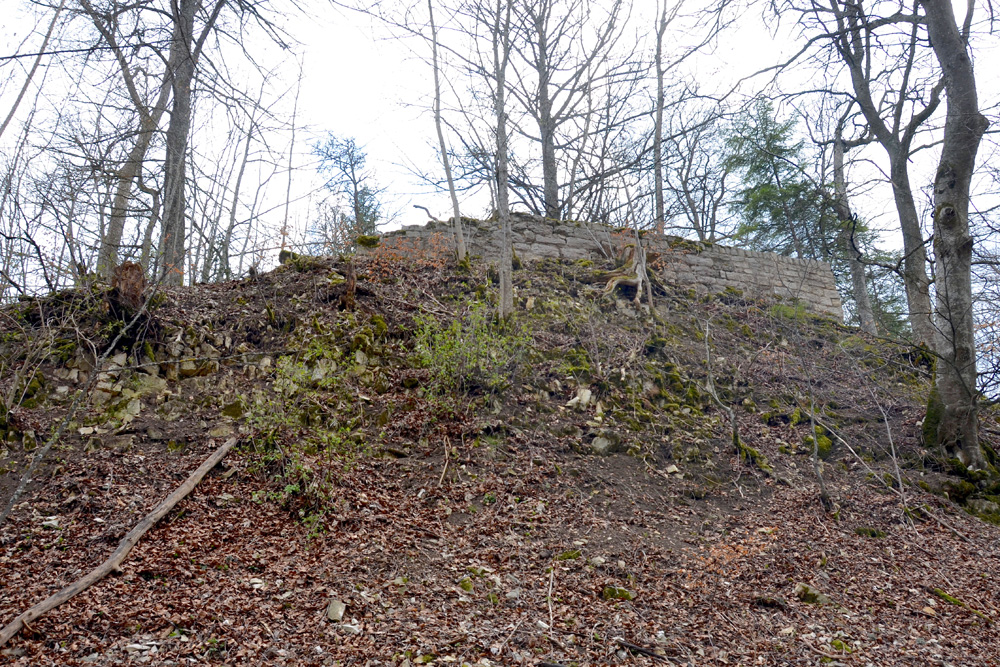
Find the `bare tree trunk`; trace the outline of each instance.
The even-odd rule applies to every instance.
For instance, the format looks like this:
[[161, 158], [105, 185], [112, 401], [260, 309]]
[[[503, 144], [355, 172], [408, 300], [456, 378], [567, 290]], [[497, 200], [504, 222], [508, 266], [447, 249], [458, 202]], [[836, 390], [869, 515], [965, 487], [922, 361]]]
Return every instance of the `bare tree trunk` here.
[[434, 75], [435, 98], [434, 103], [434, 116], [442, 162], [444, 168], [453, 210], [453, 230], [457, 258], [460, 262], [465, 260], [467, 253], [461, 219], [460, 208], [452, 174], [449, 157], [442, 126], [441, 113], [441, 96], [437, 32], [433, 14], [433, 0], [428, 0], [428, 8], [432, 39], [432, 60]]
[[908, 169], [909, 156], [900, 151], [888, 151], [890, 159], [890, 171], [893, 189], [904, 244], [903, 276], [910, 321], [914, 339], [918, 343], [923, 343], [932, 348], [935, 344], [936, 335], [931, 315], [930, 282], [926, 272], [927, 258], [924, 239], [909, 180]]
[[25, 81], [8, 114], [0, 126], [0, 138], [13, 118], [24, 97], [37, 70], [41, 60], [45, 55], [46, 50], [59, 17], [65, 5], [66, 0], [60, 0], [60, 3], [55, 12], [49, 26], [40, 48], [31, 68], [28, 73]]
[[183, 285], [185, 254], [185, 222], [186, 202], [185, 197], [186, 155], [192, 116], [191, 105], [191, 88], [200, 51], [226, 0], [218, 0], [198, 40], [194, 41], [194, 19], [201, 0], [176, 0], [173, 11], [174, 29], [171, 41], [171, 52], [168, 62], [173, 63], [172, 73], [173, 102], [166, 137], [166, 155], [164, 173], [163, 221], [161, 229], [161, 270], [164, 284]]
[[972, 307], [971, 266], [973, 240], [969, 233], [968, 216], [971, 183], [979, 145], [989, 123], [979, 110], [976, 83], [972, 62], [967, 46], [967, 35], [975, 3], [969, 2], [964, 35], [959, 29], [949, 0], [920, 0], [926, 12], [928, 35], [943, 72], [948, 103], [941, 159], [934, 181], [934, 247], [938, 264], [936, 294], [938, 335], [935, 387], [929, 402], [925, 425], [936, 426], [935, 442], [947, 452], [956, 454], [966, 466], [984, 470], [987, 465], [978, 441], [976, 350]]
[[493, 37], [493, 50], [496, 88], [495, 101], [497, 154], [496, 158], [497, 196], [498, 215], [501, 226], [501, 253], [499, 270], [500, 280], [500, 296], [498, 314], [501, 321], [508, 320], [513, 314], [512, 267], [513, 253], [509, 193], [507, 120], [505, 103], [506, 73], [510, 52], [510, 34], [511, 0], [497, 0]]
[[835, 190], [834, 208], [843, 227], [838, 237], [850, 269], [852, 284], [852, 293], [856, 306], [861, 330], [873, 335], [877, 333], [874, 315], [866, 283], [864, 266], [860, 260], [860, 254], [855, 248], [852, 225], [853, 217], [848, 197], [844, 164], [845, 145], [843, 139], [843, 130], [846, 114], [838, 124], [833, 149], [834, 186]]
[[256, 121], [251, 114], [243, 155], [234, 188], [232, 202], [230, 207], [228, 224], [220, 250], [221, 254], [220, 261], [222, 265], [223, 274], [228, 280], [232, 275], [230, 264], [230, 247], [236, 222], [236, 216], [240, 191], [248, 160], [252, 138], [256, 125]]
[[[833, 36], [836, 48], [850, 73], [856, 100], [874, 136], [886, 152], [890, 162], [890, 176], [904, 244], [904, 280], [911, 326], [915, 341], [933, 347], [936, 337], [932, 320], [928, 278], [926, 269], [927, 259], [924, 241], [908, 175], [911, 144], [917, 130], [935, 111], [940, 101], [940, 86], [933, 87], [926, 105], [920, 110], [913, 109], [910, 120], [903, 125], [903, 112], [911, 101], [910, 79], [918, 45], [918, 22], [913, 22], [895, 102], [876, 102], [872, 94], [872, 25], [861, 0], [831, 0], [831, 11], [836, 23], [836, 32]], [[888, 123], [882, 114], [883, 107], [890, 109], [892, 116]], [[817, 13], [828, 11], [816, 9]]]
[[[581, 144], [579, 135], [570, 136], [570, 120], [580, 119], [584, 97], [595, 93], [618, 101], [623, 100], [615, 95], [626, 93], [621, 87], [637, 80], [635, 62], [612, 61], [611, 55], [623, 30], [619, 21], [625, 0], [613, 0], [602, 8], [602, 22], [590, 35], [584, 31], [600, 3], [585, 0], [562, 2], [555, 0], [533, 0], [518, 4], [514, 28], [517, 38], [514, 48], [535, 77], [527, 76], [516, 68], [509, 91], [512, 99], [520, 105], [537, 126], [537, 134], [515, 125], [515, 131], [540, 145], [542, 179], [541, 206], [545, 217], [562, 220], [564, 213], [560, 193], [558, 152]], [[536, 190], [531, 189], [531, 199], [535, 199]]]
[[[286, 241], [289, 235], [289, 229], [288, 225], [291, 195], [293, 166], [297, 113], [303, 75], [303, 70], [301, 62], [293, 108], [290, 144], [289, 148], [285, 203], [284, 208], [284, 217], [281, 232], [281, 246], [284, 250]], [[250, 136], [248, 133], [247, 143], [247, 150], [249, 150]], [[238, 195], [238, 191], [234, 196], [234, 209]], [[243, 167], [241, 167], [240, 175], [242, 178]], [[254, 123], [251, 119], [251, 131]], [[356, 222], [360, 224], [359, 220], [356, 216]]]
[[539, 10], [535, 16], [535, 23], [537, 55], [536, 68], [538, 79], [537, 99], [538, 103], [538, 123], [541, 142], [543, 182], [543, 196], [546, 218], [560, 219], [558, 176], [555, 149], [555, 134], [556, 124], [553, 115], [553, 106], [550, 94], [550, 65], [548, 60], [547, 21], [552, 8], [550, 0], [543, 0], [539, 4]]
[[152, 197], [152, 202], [150, 216], [145, 227], [141, 248], [140, 263], [148, 275], [155, 275], [157, 272], [152, 264], [152, 235], [156, 225], [159, 220], [161, 208], [161, 192], [157, 189], [148, 187], [144, 184], [141, 173], [138, 176], [138, 188]]
[[185, 212], [186, 208], [185, 189], [187, 144], [191, 122], [191, 87], [195, 70], [193, 37], [194, 21], [198, 0], [177, 0], [174, 6], [174, 25], [171, 46], [171, 59], [175, 62], [172, 72], [173, 102], [166, 137], [166, 154], [164, 174], [164, 207], [161, 237], [163, 253], [161, 267], [164, 283], [170, 285], [183, 285], [185, 253]]
[[[204, 179], [214, 184], [209, 191], [203, 192], [204, 202], [201, 207], [202, 213], [194, 219], [200, 221], [201, 230], [200, 235], [201, 257], [200, 282], [205, 283], [219, 279], [223, 272], [220, 263], [222, 255], [219, 245], [222, 234], [222, 223], [225, 206], [225, 198], [232, 169], [235, 165], [235, 145], [234, 147], [234, 160], [220, 160], [217, 173]], [[229, 143], [233, 144], [232, 139], [240, 129], [234, 125], [228, 133]], [[194, 165], [194, 156], [192, 150], [189, 154], [189, 159]], [[199, 181], [198, 174], [195, 172], [193, 180], [196, 185]], [[192, 266], [200, 265], [196, 260]], [[196, 186], [193, 191], [199, 192]]]
[[80, 0], [81, 5], [114, 55], [131, 102], [139, 117], [139, 125], [135, 143], [129, 151], [124, 163], [116, 173], [117, 183], [107, 229], [102, 235], [96, 270], [98, 274], [107, 277], [118, 263], [121, 243], [134, 181], [138, 177], [154, 134], [158, 127], [171, 93], [171, 79], [178, 52], [172, 48], [163, 75], [156, 101], [149, 107], [138, 91], [133, 71], [113, 29], [113, 23], [97, 12], [88, 0]]
[[565, 200], [562, 209], [563, 220], [574, 220], [576, 200], [577, 176], [580, 170], [580, 164], [588, 148], [591, 136], [591, 125], [594, 109], [592, 91], [587, 92], [587, 105], [585, 113], [583, 130], [579, 142], [579, 146], [571, 166]]
[[664, 177], [663, 172], [663, 139], [664, 91], [663, 43], [668, 23], [666, 0], [657, 21], [656, 32], [656, 49], [655, 56], [656, 84], [656, 94], [653, 144], [654, 174], [655, 227], [657, 232], [662, 235], [665, 231]]
[[125, 223], [128, 215], [128, 207], [132, 192], [132, 186], [140, 170], [154, 132], [162, 114], [162, 106], [158, 106], [153, 115], [144, 117], [140, 123], [140, 128], [137, 140], [130, 151], [123, 166], [115, 174], [118, 180], [114, 198], [112, 203], [109, 224], [102, 240], [98, 257], [97, 272], [103, 276], [110, 276], [111, 272], [118, 262]]

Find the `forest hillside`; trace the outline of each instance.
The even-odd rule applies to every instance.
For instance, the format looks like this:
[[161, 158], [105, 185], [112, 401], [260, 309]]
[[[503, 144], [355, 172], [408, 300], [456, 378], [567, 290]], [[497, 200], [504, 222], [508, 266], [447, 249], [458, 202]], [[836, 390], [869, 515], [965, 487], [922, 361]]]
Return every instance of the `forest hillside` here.
[[[760, 300], [735, 288], [705, 296], [667, 285], [637, 304], [627, 285], [612, 288], [615, 262], [527, 260], [514, 273], [516, 315], [502, 327], [495, 324], [496, 270], [481, 259], [457, 264], [444, 252], [405, 258], [377, 249], [355, 258], [293, 256], [275, 271], [232, 282], [146, 289], [137, 301], [126, 286], [97, 283], [13, 304], [0, 311], [2, 501], [6, 507], [39, 451], [47, 454], [0, 529], [0, 621], [2, 625], [105, 562], [129, 533], [225, 443], [234, 447], [104, 578], [22, 628], [1, 647], [0, 663], [20, 665], [809, 665], [999, 665], [1000, 484], [922, 446], [921, 421], [931, 381], [931, 359], [922, 351], [862, 333], [790, 301]], [[999, 435], [995, 414], [985, 412], [984, 438]]]

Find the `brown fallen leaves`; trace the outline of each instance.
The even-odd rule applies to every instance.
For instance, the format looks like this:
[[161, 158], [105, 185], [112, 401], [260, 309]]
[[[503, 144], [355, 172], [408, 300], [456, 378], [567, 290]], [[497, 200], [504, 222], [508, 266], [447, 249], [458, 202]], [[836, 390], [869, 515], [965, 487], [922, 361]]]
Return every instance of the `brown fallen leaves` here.
[[[330, 530], [313, 537], [295, 514], [268, 502], [253, 502], [262, 484], [248, 474], [209, 479], [138, 546], [120, 574], [101, 583], [42, 620], [10, 645], [6, 658], [13, 664], [281, 664], [296, 665], [535, 664], [539, 662], [590, 665], [649, 662], [653, 658], [622, 647], [621, 641], [653, 651], [676, 664], [813, 664], [823, 659], [849, 664], [991, 664], [1000, 654], [995, 621], [998, 617], [996, 529], [957, 515], [949, 518], [974, 538], [968, 545], [935, 524], [904, 525], [891, 498], [858, 484], [850, 504], [838, 523], [820, 512], [813, 492], [780, 488], [764, 505], [723, 515], [717, 512], [730, 491], [694, 504], [673, 494], [667, 479], [644, 476], [639, 465], [581, 468], [579, 477], [559, 474], [557, 467], [579, 465], [577, 458], [540, 454], [542, 445], [525, 437], [503, 461], [488, 460], [471, 451], [456, 475], [437, 488], [441, 460], [429, 457], [363, 461], [343, 476]], [[2, 532], [0, 608], [5, 619], [83, 571], [113, 548], [109, 527], [139, 515], [155, 498], [156, 475], [137, 475], [100, 464], [89, 472], [78, 468], [74, 490], [95, 497], [93, 503], [60, 507], [60, 530], [42, 529], [37, 518], [22, 516]], [[791, 592], [801, 580], [832, 597], [832, 605], [802, 604]], [[326, 606], [335, 597], [348, 605], [341, 624], [325, 619]], [[888, 533], [880, 540], [857, 535], [850, 527], [861, 520]], [[602, 599], [601, 590], [610, 585], [633, 591], [635, 599]], [[926, 591], [939, 587], [968, 606], [953, 605]], [[44, 500], [55, 509], [66, 490], [47, 488]], [[658, 510], [637, 500], [655, 492], [666, 500]]]

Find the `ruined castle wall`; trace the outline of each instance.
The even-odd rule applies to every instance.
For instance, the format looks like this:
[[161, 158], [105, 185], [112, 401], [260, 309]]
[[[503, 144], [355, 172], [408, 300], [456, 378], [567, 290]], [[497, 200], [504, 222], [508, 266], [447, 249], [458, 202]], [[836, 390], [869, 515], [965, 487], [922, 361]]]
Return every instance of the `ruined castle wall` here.
[[[713, 244], [702, 244], [674, 237], [645, 234], [643, 240], [650, 253], [660, 253], [659, 270], [665, 282], [683, 288], [694, 288], [700, 293], [717, 293], [729, 287], [750, 293], [798, 299], [815, 311], [842, 319], [843, 311], [830, 266], [827, 262], [789, 258], [770, 253], [750, 251]], [[524, 214], [513, 214], [512, 229], [515, 252], [523, 260], [554, 258], [569, 260], [598, 259], [613, 255], [634, 240], [629, 230], [615, 230], [600, 224], [580, 222], [562, 222]], [[410, 226], [386, 234], [382, 242], [402, 248], [452, 247], [450, 224], [432, 222], [425, 226]], [[500, 230], [497, 222], [464, 219], [465, 240], [471, 254], [488, 258], [500, 256]]]

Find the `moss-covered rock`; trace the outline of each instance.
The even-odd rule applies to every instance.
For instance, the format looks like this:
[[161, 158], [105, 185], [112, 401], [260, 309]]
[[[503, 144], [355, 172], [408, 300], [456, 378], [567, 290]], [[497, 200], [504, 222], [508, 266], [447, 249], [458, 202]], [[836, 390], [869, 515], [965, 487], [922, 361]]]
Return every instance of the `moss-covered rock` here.
[[824, 605], [832, 603], [831, 598], [817, 589], [805, 583], [799, 583], [795, 585], [794, 594], [798, 599], [807, 604]]
[[814, 429], [815, 436], [806, 436], [803, 441], [810, 451], [815, 448], [818, 457], [822, 459], [827, 459], [831, 454], [833, 450], [833, 441], [827, 434], [826, 429], [818, 425]]
[[743, 443], [735, 433], [733, 439], [737, 453], [741, 460], [753, 465], [766, 474], [769, 475], [773, 474], [773, 468], [766, 457], [758, 450]]
[[965, 480], [960, 480], [954, 481], [948, 480], [943, 485], [943, 491], [947, 494], [950, 499], [959, 504], [964, 504], [976, 491], [976, 486], [970, 482]]
[[871, 538], [882, 538], [886, 536], [886, 532], [867, 526], [860, 526], [855, 528], [854, 533], [860, 536]]
[[383, 338], [387, 335], [389, 328], [384, 318], [380, 314], [376, 313], [371, 316], [371, 321], [374, 331], [375, 336], [379, 338]]
[[603, 600], [621, 600], [630, 601], [635, 599], [636, 595], [635, 593], [623, 587], [610, 585], [603, 588], [601, 596]]

